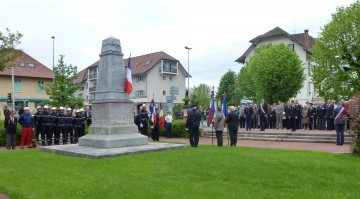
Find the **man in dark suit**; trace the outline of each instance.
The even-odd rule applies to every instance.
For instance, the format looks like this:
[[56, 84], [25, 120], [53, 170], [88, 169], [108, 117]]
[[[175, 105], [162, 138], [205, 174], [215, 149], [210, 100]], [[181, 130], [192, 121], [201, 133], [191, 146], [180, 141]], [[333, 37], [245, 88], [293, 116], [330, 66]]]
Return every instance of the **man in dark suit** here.
[[237, 115], [235, 111], [235, 107], [233, 106], [230, 107], [230, 112], [227, 116], [226, 119], [227, 127], [229, 132], [230, 138], [230, 146], [236, 146], [237, 140], [238, 123], [238, 119]]
[[289, 107], [289, 117], [291, 129], [291, 131], [296, 131], [296, 121], [298, 118], [298, 110], [296, 105], [295, 105], [293, 100], [292, 99], [291, 104]]
[[308, 110], [309, 120], [309, 129], [311, 130], [315, 130], [316, 126], [316, 122], [317, 110], [313, 105], [313, 103], [309, 103], [310, 106]]
[[15, 118], [15, 113], [12, 109], [10, 112], [10, 116], [6, 117], [5, 119], [4, 126], [6, 130], [6, 138], [7, 136], [6, 144], [8, 151], [10, 148], [15, 149], [16, 143], [16, 127], [18, 122], [16, 116]]
[[333, 115], [334, 109], [334, 105], [331, 100], [328, 100], [328, 102], [326, 110], [326, 117], [327, 121], [326, 130], [334, 130], [334, 120]]
[[192, 109], [188, 116], [188, 118], [186, 122], [186, 126], [188, 127], [189, 133], [189, 139], [191, 147], [196, 147], [198, 146], [199, 138], [199, 130], [200, 122], [202, 117], [201, 113], [197, 110], [197, 106], [196, 105], [192, 105], [191, 107]]
[[261, 103], [259, 105], [258, 110], [258, 114], [260, 117], [260, 126], [261, 130], [259, 131], [265, 131], [266, 122], [267, 118], [268, 107], [266, 103], [265, 104], [264, 99], [261, 99]]

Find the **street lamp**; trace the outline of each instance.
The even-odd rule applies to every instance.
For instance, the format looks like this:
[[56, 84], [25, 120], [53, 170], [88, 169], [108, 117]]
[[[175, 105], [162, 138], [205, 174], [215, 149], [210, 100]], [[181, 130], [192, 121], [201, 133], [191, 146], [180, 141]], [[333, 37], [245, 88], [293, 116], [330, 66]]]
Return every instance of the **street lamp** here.
[[185, 46], [185, 49], [189, 50], [188, 51], [188, 96], [190, 96], [189, 83], [190, 74], [189, 73], [189, 51], [193, 48], [191, 48], [187, 46]]
[[54, 74], [52, 75], [54, 75], [53, 78], [53, 84], [54, 82], [55, 77], [54, 68], [54, 42], [55, 36], [51, 36], [51, 37], [53, 41], [53, 64], [52, 69]]

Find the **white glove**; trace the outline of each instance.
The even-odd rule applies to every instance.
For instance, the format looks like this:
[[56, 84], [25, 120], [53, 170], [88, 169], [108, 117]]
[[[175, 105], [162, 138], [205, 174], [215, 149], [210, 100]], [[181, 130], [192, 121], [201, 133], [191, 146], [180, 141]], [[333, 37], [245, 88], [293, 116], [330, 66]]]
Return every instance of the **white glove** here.
[[296, 120], [298, 117], [295, 117]]
[[140, 128], [143, 128], [143, 124], [141, 122], [140, 124]]
[[154, 129], [154, 126], [151, 126], [151, 129]]

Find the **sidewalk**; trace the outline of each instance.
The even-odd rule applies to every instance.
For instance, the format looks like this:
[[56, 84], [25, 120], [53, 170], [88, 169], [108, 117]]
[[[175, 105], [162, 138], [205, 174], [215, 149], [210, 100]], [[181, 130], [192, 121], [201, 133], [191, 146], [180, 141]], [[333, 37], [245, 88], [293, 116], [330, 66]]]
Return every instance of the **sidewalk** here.
[[[263, 141], [237, 140], [237, 146], [249, 147], [264, 148], [288, 149], [295, 150], [300, 150], [321, 151], [325, 152], [346, 153], [350, 153], [350, 145], [346, 144], [339, 146], [335, 144], [323, 143], [311, 143], [289, 142], [281, 142]], [[199, 145], [212, 145], [212, 142], [215, 148], [218, 140], [205, 137], [200, 137]], [[189, 144], [189, 140], [184, 138], [165, 138], [161, 137], [159, 141], [166, 142], [176, 142]], [[228, 147], [228, 140], [224, 137], [223, 143], [224, 147]]]

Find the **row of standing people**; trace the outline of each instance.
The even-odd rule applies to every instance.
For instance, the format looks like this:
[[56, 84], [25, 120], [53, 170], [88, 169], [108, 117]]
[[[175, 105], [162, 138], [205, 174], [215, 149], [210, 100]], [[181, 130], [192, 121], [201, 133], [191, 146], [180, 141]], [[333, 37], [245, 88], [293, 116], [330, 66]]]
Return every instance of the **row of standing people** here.
[[[213, 125], [216, 132], [217, 141], [219, 146], [223, 146], [223, 132], [225, 124], [225, 121], [229, 132], [230, 142], [230, 146], [236, 146], [237, 138], [238, 124], [238, 120], [239, 116], [237, 112], [235, 107], [231, 106], [230, 107], [226, 119], [220, 107], [218, 109], [213, 118]], [[335, 105], [329, 118], [333, 119], [326, 125], [331, 125], [335, 128], [337, 136], [337, 145], [344, 145], [344, 131], [346, 123], [346, 119], [348, 114], [348, 110], [346, 108], [346, 103], [342, 99], [335, 108]], [[292, 100], [290, 104], [287, 108], [289, 112], [289, 116], [288, 118], [291, 124], [292, 131], [295, 131], [297, 117], [299, 116], [298, 113], [301, 109], [294, 104]], [[251, 130], [252, 115], [255, 113], [250, 103], [244, 110], [246, 114], [246, 124], [247, 130]], [[307, 111], [307, 106], [301, 111], [305, 112], [304, 117], [314, 118], [315, 114], [315, 109], [310, 102], [310, 107]], [[264, 103], [263, 98], [260, 104], [259, 103], [260, 111], [261, 112], [257, 111], [260, 116], [266, 117], [266, 106]], [[265, 128], [260, 124], [262, 130]], [[327, 108], [323, 106], [319, 106], [325, 109]], [[264, 122], [263, 120], [259, 123]], [[263, 114], [260, 113], [263, 112]]]
[[[313, 105], [312, 103], [308, 103], [303, 106], [299, 104], [297, 100], [293, 100], [285, 105], [284, 103], [279, 101], [277, 104], [275, 103], [271, 105], [270, 104], [265, 106], [265, 128], [274, 129], [281, 129], [285, 128], [294, 131], [297, 129], [305, 129], [313, 130], [317, 129], [322, 130], [334, 130], [334, 122], [333, 113], [335, 106], [330, 100], [327, 104], [323, 103]], [[246, 128], [246, 130], [251, 130], [251, 128], [259, 128], [260, 124], [260, 119], [259, 115], [263, 112], [262, 111], [259, 106], [248, 103], [247, 106], [243, 105], [238, 107], [236, 111], [238, 115], [239, 124], [240, 128]]]
[[31, 137], [33, 131], [35, 131], [35, 137], [37, 141], [41, 141], [42, 146], [48, 145], [49, 146], [53, 144], [58, 145], [61, 140], [63, 144], [67, 144], [69, 139], [71, 143], [77, 143], [79, 137], [83, 136], [85, 131], [85, 120], [90, 126], [91, 122], [91, 112], [86, 113], [79, 109], [75, 110], [67, 109], [67, 113], [65, 114], [65, 110], [62, 106], [58, 110], [54, 107], [50, 108], [50, 106], [45, 105], [43, 111], [41, 106], [37, 106], [37, 112], [32, 116], [28, 107], [24, 107], [24, 113], [17, 118], [14, 111], [10, 111], [10, 115], [5, 118], [4, 126], [7, 133], [7, 149], [11, 148], [15, 149], [16, 143], [16, 129], [17, 123], [22, 124], [22, 135], [20, 143], [20, 147], [22, 148], [26, 145], [30, 148], [32, 148]]

